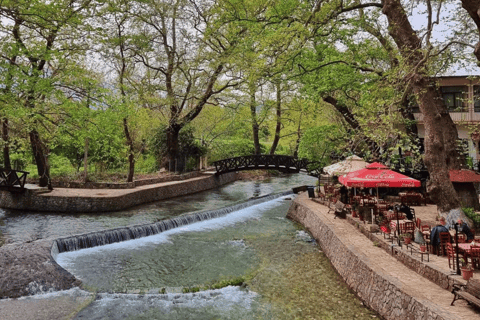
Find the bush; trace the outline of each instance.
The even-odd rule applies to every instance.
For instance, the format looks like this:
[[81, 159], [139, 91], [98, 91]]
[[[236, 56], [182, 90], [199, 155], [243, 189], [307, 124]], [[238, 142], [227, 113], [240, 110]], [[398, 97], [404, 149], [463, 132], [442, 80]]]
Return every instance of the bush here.
[[474, 227], [475, 229], [479, 229], [480, 227], [480, 215], [476, 214], [473, 208], [469, 207], [470, 208], [462, 208], [463, 211], [467, 217], [473, 221]]
[[147, 154], [149, 155], [143, 155], [136, 160], [135, 167], [135, 172], [138, 173], [150, 173], [157, 172], [159, 169], [159, 165], [155, 155], [151, 154]]

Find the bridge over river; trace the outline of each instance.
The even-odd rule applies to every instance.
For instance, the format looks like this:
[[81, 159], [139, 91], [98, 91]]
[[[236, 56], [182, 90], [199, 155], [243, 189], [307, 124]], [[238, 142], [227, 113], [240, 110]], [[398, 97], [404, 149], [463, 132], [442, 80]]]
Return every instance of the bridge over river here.
[[217, 174], [247, 170], [269, 169], [276, 170], [287, 173], [294, 173], [305, 172], [312, 176], [318, 177], [322, 170], [320, 163], [285, 155], [247, 155], [215, 161], [214, 164]]

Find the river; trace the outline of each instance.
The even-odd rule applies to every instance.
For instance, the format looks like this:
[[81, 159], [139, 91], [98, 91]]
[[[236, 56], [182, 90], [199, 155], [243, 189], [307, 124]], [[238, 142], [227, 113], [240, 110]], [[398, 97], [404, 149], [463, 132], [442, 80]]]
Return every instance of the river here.
[[[293, 195], [281, 197], [232, 212], [224, 216], [172, 229], [156, 235], [135, 240], [59, 254], [56, 261], [83, 282], [83, 289], [97, 292], [96, 300], [77, 314], [76, 319], [368, 319], [379, 316], [366, 308], [345, 285], [315, 242], [301, 227], [285, 218]], [[12, 212], [3, 212], [1, 230], [9, 242], [21, 242], [41, 238], [55, 238], [118, 227], [149, 223], [200, 210], [210, 210], [243, 202], [248, 199], [282, 191], [301, 185], [314, 183], [315, 179], [302, 175], [289, 175], [262, 181], [238, 181], [217, 189], [179, 198], [158, 202], [111, 214], [89, 215], [48, 214]]]

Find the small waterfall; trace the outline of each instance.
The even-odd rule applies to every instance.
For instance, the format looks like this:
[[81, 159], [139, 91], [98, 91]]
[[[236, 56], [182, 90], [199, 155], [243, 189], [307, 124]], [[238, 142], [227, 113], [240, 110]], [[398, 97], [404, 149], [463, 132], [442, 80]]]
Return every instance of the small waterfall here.
[[182, 226], [227, 215], [229, 213], [262, 203], [284, 196], [292, 194], [292, 190], [277, 194], [273, 194], [252, 199], [239, 204], [215, 210], [197, 212], [176, 217], [176, 218], [164, 220], [149, 224], [118, 228], [114, 229], [63, 238], [58, 239], [54, 241], [51, 252], [54, 259], [58, 253], [72, 251], [99, 246], [130, 240], [136, 239], [153, 235]]

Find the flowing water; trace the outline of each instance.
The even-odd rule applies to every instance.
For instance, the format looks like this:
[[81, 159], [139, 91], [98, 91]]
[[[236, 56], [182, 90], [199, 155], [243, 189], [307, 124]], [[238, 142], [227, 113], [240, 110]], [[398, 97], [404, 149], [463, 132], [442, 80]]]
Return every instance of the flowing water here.
[[[82, 281], [85, 287], [98, 292], [94, 302], [77, 314], [76, 319], [370, 319], [377, 316], [368, 309], [348, 290], [312, 238], [297, 225], [285, 218], [292, 195], [244, 205], [209, 220], [188, 223], [148, 237], [61, 253], [57, 257], [58, 263]], [[3, 231], [11, 241], [22, 241], [36, 237], [65, 237], [85, 231], [99, 231], [114, 227], [125, 227], [174, 218], [192, 211], [209, 210], [240, 203], [252, 197], [261, 196], [305, 184], [313, 184], [314, 180], [306, 176], [296, 175], [259, 182], [238, 181], [222, 188], [186, 197], [155, 203], [114, 214], [72, 216], [35, 214], [31, 216], [19, 213], [5, 212]], [[69, 230], [48, 225], [54, 221]], [[33, 223], [36, 227], [20, 225], [22, 221]], [[30, 234], [16, 235], [18, 230], [28, 231]], [[73, 227], [63, 220], [77, 223]], [[79, 248], [78, 243], [68, 249]]]
[[292, 187], [315, 183], [315, 178], [301, 174], [293, 174], [268, 179], [267, 181], [237, 181], [219, 188], [189, 195], [151, 203], [118, 212], [93, 214], [45, 213], [30, 212], [0, 209], [0, 231], [4, 236], [6, 243], [15, 243], [45, 239], [53, 239], [109, 229], [151, 223], [185, 214], [190, 212], [216, 209], [242, 202], [248, 199], [287, 190]]

